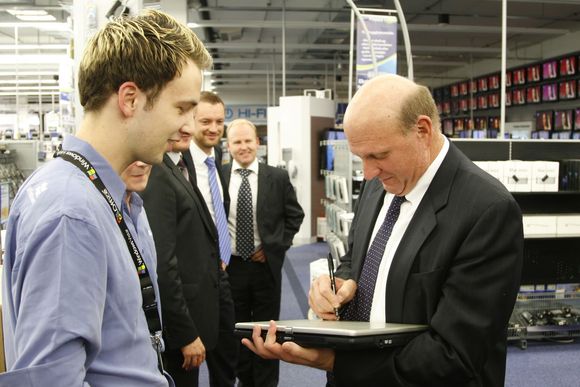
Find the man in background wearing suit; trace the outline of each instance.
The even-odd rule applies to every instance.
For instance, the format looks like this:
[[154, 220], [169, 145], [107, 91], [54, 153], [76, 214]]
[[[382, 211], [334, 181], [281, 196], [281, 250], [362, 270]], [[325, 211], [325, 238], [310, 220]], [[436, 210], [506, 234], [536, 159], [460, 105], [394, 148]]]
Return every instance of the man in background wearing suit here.
[[507, 326], [519, 287], [523, 252], [523, 230], [520, 210], [512, 195], [495, 179], [477, 167], [440, 133], [440, 123], [435, 104], [428, 89], [400, 76], [388, 75], [370, 79], [359, 90], [349, 105], [344, 118], [344, 127], [351, 151], [362, 159], [365, 179], [349, 234], [349, 249], [336, 273], [338, 294], [332, 292], [328, 276], [320, 277], [311, 287], [309, 302], [314, 311], [324, 319], [335, 319], [334, 308], [343, 307], [341, 316], [345, 319], [379, 322], [427, 324], [429, 328], [402, 347], [358, 350], [305, 349], [293, 343], [276, 344], [275, 339], [275, 323], [271, 324], [265, 343], [254, 328], [253, 342], [243, 339], [245, 344], [262, 355], [334, 371], [336, 386], [503, 386], [505, 377]]
[[[256, 127], [248, 120], [238, 119], [231, 122], [227, 130], [227, 145], [233, 161], [224, 167], [224, 176], [228, 187], [231, 204], [229, 214], [229, 228], [232, 239], [232, 257], [228, 270], [235, 306], [236, 321], [249, 321], [278, 320], [280, 311], [281, 287], [281, 271], [286, 252], [291, 245], [294, 236], [298, 231], [304, 217], [303, 211], [297, 200], [294, 189], [285, 170], [258, 163], [256, 156], [259, 143]], [[238, 377], [244, 387], [267, 387], [278, 386], [279, 361], [262, 359], [253, 354], [246, 348], [242, 348], [237, 369]]]
[[165, 154], [161, 165], [154, 166], [146, 189], [142, 194], [152, 229], [158, 257], [158, 275], [161, 296], [166, 348], [164, 359], [167, 370], [175, 380], [177, 387], [186, 387], [198, 386], [199, 367], [206, 358], [208, 352], [217, 347], [220, 314], [219, 301], [219, 284], [220, 260], [217, 230], [206, 207], [202, 196], [191, 183], [191, 179], [183, 163], [181, 151], [188, 152], [193, 132], [193, 114], [188, 125], [182, 127], [180, 131], [181, 140], [173, 145], [173, 151]]
[[183, 152], [183, 157], [189, 172], [191, 183], [200, 194], [204, 205], [209, 214], [209, 219], [217, 230], [220, 262], [219, 279], [219, 320], [214, 328], [219, 330], [217, 345], [213, 350], [207, 352], [207, 357], [210, 381], [210, 386], [233, 387], [235, 382], [235, 369], [239, 350], [238, 339], [233, 335], [234, 325], [234, 306], [226, 270], [231, 254], [230, 238], [227, 226], [227, 211], [229, 207], [229, 196], [221, 173], [222, 153], [219, 145], [224, 132], [225, 108], [224, 103], [218, 95], [211, 92], [203, 91], [200, 96], [200, 101], [194, 112], [193, 139], [188, 150]]

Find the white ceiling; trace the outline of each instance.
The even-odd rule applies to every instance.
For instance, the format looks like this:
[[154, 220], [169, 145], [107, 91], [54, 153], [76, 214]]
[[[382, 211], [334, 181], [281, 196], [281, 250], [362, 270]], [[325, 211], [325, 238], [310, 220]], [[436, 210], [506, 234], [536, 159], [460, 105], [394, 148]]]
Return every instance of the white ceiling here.
[[[285, 7], [282, 0], [188, 0], [187, 22], [199, 25], [193, 28], [204, 40], [215, 58], [215, 68], [212, 75], [218, 92], [259, 93], [273, 100], [272, 82], [276, 81], [275, 95], [282, 95], [282, 76], [283, 20], [285, 15], [286, 95], [302, 94], [304, 88], [335, 88], [339, 97], [346, 97], [350, 32], [350, 9], [345, 0], [285, 0]], [[449, 74], [454, 69], [485, 59], [497, 59], [499, 64], [501, 40], [501, 0], [401, 0], [412, 44], [415, 79], [429, 85], [456, 81]], [[15, 83], [14, 76], [6, 75], [16, 69], [21, 72], [19, 80], [50, 82], [59, 72], [56, 64], [41, 64], [39, 60], [29, 64], [6, 64], [5, 55], [23, 54], [66, 54], [70, 33], [65, 31], [45, 31], [34, 28], [3, 27], [2, 23], [16, 22], [17, 18], [4, 11], [11, 8], [30, 9], [45, 9], [60, 22], [66, 22], [73, 0], [24, 0], [0, 1], [0, 105], [15, 98], [7, 95]], [[580, 0], [508, 0], [508, 59], [520, 49], [580, 29]], [[354, 0], [359, 8], [395, 9], [393, 0]], [[398, 40], [398, 70], [402, 75], [407, 73], [402, 34], [399, 29]], [[439, 17], [443, 14], [449, 15], [449, 24], [439, 25]], [[35, 90], [28, 99], [33, 102], [42, 92]], [[159, 2], [144, 0], [145, 6], [159, 6]], [[40, 71], [46, 75], [24, 76], [33, 71]], [[21, 46], [17, 52], [12, 47], [16, 40]], [[23, 50], [22, 45], [36, 45]], [[42, 98], [50, 102], [50, 95]], [[42, 87], [51, 88], [49, 82]], [[534, 61], [542, 58], [525, 58]]]

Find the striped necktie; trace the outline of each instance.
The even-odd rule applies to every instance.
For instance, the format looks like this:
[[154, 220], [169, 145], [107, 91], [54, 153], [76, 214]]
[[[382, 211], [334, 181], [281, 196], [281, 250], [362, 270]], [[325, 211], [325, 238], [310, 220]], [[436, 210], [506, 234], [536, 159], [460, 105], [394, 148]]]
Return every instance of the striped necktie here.
[[215, 160], [213, 157], [207, 157], [204, 162], [208, 167], [209, 185], [215, 217], [216, 226], [218, 233], [219, 247], [221, 260], [227, 265], [229, 263], [231, 256], [231, 251], [230, 238], [228, 228], [228, 223], [217, 179]]

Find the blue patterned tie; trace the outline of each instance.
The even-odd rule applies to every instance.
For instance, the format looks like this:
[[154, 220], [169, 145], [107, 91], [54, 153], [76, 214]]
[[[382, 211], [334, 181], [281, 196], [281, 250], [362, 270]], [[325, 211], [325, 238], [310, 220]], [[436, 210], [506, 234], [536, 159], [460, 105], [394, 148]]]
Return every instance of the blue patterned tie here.
[[236, 223], [236, 252], [245, 260], [250, 259], [254, 251], [254, 236], [252, 194], [248, 178], [251, 172], [249, 169], [237, 169], [237, 172], [242, 176], [242, 181], [238, 193]]
[[399, 216], [401, 203], [405, 202], [405, 196], [394, 196], [382, 224], [374, 238], [365, 258], [355, 297], [345, 308], [341, 317], [343, 320], [356, 321], [369, 321], [376, 281], [380, 264], [388, 241], [394, 226]]
[[212, 201], [215, 217], [216, 226], [218, 233], [219, 247], [221, 260], [227, 265], [229, 263], [231, 256], [231, 251], [230, 238], [228, 228], [228, 224], [218, 183], [216, 173], [215, 159], [212, 157], [207, 157], [205, 163], [208, 167], [209, 183]]

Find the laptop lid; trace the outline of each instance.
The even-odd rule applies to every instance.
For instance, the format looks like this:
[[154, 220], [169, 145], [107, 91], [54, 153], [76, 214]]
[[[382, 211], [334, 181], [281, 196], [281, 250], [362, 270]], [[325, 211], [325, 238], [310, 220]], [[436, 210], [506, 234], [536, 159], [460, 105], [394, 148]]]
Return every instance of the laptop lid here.
[[[311, 347], [323, 347], [341, 349], [381, 348], [404, 345], [417, 335], [427, 329], [427, 325], [411, 324], [379, 323], [352, 321], [297, 320], [277, 320], [277, 342], [293, 341], [302, 346]], [[267, 320], [257, 322], [244, 322], [236, 323], [235, 332], [239, 337], [251, 338], [254, 325], [259, 325], [262, 330], [262, 335], [265, 337], [269, 324]]]

